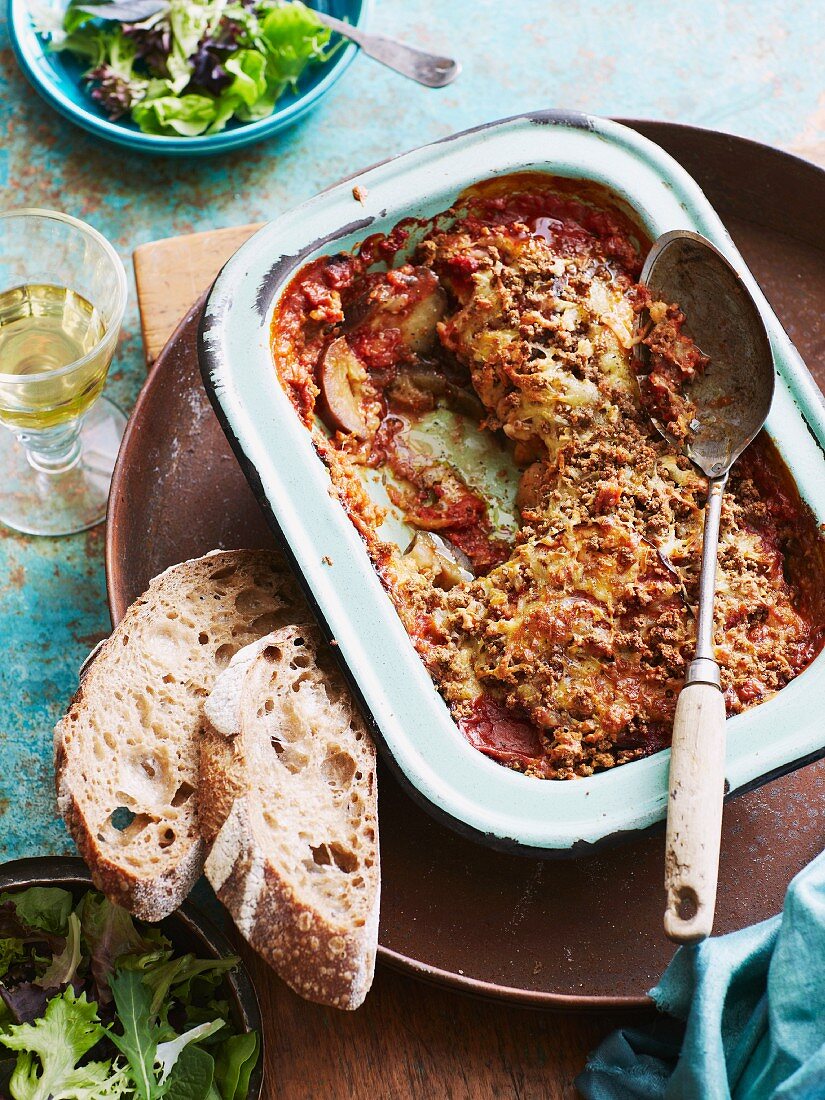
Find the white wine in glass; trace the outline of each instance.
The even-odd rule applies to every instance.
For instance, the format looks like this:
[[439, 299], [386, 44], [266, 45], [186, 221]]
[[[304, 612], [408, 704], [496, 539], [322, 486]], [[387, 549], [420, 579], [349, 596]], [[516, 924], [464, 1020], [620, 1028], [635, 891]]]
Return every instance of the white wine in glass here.
[[48, 211], [22, 210], [0, 215], [0, 423], [11, 431], [0, 433], [0, 461], [7, 474], [0, 486], [0, 520], [15, 529], [34, 534], [63, 535], [90, 527], [105, 518], [110, 479], [126, 418], [107, 399], [99, 400], [114, 352], [125, 306], [126, 280], [122, 264], [110, 244], [92, 228], [66, 215]]

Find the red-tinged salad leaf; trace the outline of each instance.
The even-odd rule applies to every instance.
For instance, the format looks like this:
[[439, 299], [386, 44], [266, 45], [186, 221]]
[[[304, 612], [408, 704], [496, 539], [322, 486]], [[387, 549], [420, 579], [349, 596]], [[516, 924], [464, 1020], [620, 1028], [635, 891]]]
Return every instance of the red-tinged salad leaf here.
[[271, 115], [281, 94], [294, 87], [308, 65], [329, 60], [335, 50], [329, 49], [330, 32], [301, 0], [129, 0], [110, 0], [99, 4], [72, 0], [60, 28], [48, 13], [36, 16], [38, 31], [49, 40], [51, 50], [67, 50], [84, 60], [88, 67], [83, 77], [93, 98], [112, 120], [128, 115], [143, 132], [165, 137], [193, 137], [222, 130], [230, 120], [248, 123]]
[[192, 67], [191, 84], [217, 96], [232, 82], [232, 78], [224, 67], [223, 63], [226, 59], [226, 50], [216, 45], [214, 41], [209, 38], [202, 40], [192, 58]]
[[11, 1019], [17, 1024], [34, 1022], [38, 1017], [43, 1015], [48, 1001], [59, 990], [55, 988], [47, 989], [34, 982], [22, 982], [8, 989], [5, 985], [0, 985], [0, 997], [7, 1008]]
[[100, 894], [89, 892], [83, 898], [78, 909], [82, 937], [89, 952], [91, 973], [96, 985], [97, 997], [102, 1005], [111, 1001], [109, 983], [116, 964], [122, 957], [154, 950], [158, 946], [138, 931], [129, 913], [124, 909], [111, 903]]
[[154, 74], [154, 78], [161, 78], [167, 76], [166, 62], [171, 50], [171, 29], [168, 22], [161, 21], [150, 27], [143, 25], [123, 25], [122, 29], [123, 35], [135, 42], [135, 63], [148, 72]]
[[134, 67], [137, 56], [137, 44], [119, 28], [105, 35], [106, 48], [104, 60], [86, 74], [85, 78], [91, 86], [91, 96], [105, 108], [110, 118], [116, 118], [127, 113], [146, 96], [150, 82], [134, 74]]

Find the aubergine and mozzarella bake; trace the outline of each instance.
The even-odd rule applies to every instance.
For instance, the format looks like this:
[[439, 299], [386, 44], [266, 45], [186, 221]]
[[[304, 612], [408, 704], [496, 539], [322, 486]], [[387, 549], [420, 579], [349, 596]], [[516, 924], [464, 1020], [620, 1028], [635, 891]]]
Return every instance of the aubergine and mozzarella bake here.
[[[683, 329], [685, 320], [676, 303], [653, 302], [637, 281], [649, 241], [608, 192], [590, 184], [531, 173], [490, 180], [465, 192], [451, 209], [425, 223], [410, 219], [346, 252], [306, 263], [289, 284], [273, 320], [272, 352], [279, 379], [302, 418], [408, 632], [463, 733], [478, 749], [508, 766], [545, 779], [583, 776], [649, 755], [668, 744], [677, 695], [693, 648], [706, 479], [652, 426], [642, 398], [678, 439], [691, 429], [692, 410], [680, 390], [698, 370], [713, 369]], [[764, 432], [735, 465], [723, 506], [715, 639], [728, 713], [735, 714], [776, 692], [811, 662], [823, 643], [825, 597], [820, 532]], [[632, 352], [636, 317], [648, 309], [651, 373], [637, 380]]]

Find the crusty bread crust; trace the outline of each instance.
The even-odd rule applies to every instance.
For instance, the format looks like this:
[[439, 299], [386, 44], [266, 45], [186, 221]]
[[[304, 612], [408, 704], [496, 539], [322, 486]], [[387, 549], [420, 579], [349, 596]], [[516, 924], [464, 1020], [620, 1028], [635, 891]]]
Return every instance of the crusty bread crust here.
[[234, 803], [244, 792], [242, 763], [236, 759], [236, 749], [234, 739], [230, 739], [217, 732], [207, 720], [201, 732], [200, 759], [200, 768], [198, 784], [198, 820], [201, 837], [208, 850], [213, 845], [222, 826], [227, 819]]
[[[294, 990], [312, 1001], [350, 1010], [360, 1006], [372, 982], [377, 946], [380, 887], [374, 747], [337, 669], [324, 651], [315, 626], [286, 627], [261, 640], [251, 661], [238, 654], [239, 665], [224, 672], [206, 709], [222, 728], [210, 727], [201, 745], [200, 801], [220, 808], [210, 820], [225, 815], [206, 861], [206, 874], [243, 935]], [[238, 713], [233, 723], [226, 702], [233, 699]], [[235, 776], [219, 774], [224, 767], [235, 769]], [[233, 742], [230, 754], [220, 740]], [[227, 811], [229, 791], [234, 797]]]
[[227, 669], [219, 675], [210, 695], [204, 702], [204, 721], [201, 735], [198, 792], [198, 817], [201, 836], [208, 848], [213, 844], [221, 827], [228, 817], [235, 799], [244, 793], [242, 761], [235, 759], [238, 749], [235, 740], [239, 731], [241, 696], [247, 671], [267, 640], [266, 636], [262, 641], [250, 644], [233, 656]]
[[153, 581], [146, 594], [135, 602], [90, 665], [65, 717], [56, 726], [54, 744], [58, 807], [97, 885], [109, 898], [147, 921], [161, 920], [183, 901], [202, 870], [205, 847], [198, 828], [196, 798], [201, 708], [218, 675], [234, 653], [274, 627], [307, 616], [305, 605], [292, 576], [279, 555], [265, 551], [232, 551], [215, 553], [171, 568]]

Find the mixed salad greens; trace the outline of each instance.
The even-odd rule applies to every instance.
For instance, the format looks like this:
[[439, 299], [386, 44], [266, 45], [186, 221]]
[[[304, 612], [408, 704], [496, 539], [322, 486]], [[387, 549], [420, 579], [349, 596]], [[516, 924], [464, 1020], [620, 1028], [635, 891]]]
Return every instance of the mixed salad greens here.
[[284, 91], [293, 87], [309, 63], [329, 60], [335, 48], [329, 48], [330, 32], [300, 0], [109, 0], [95, 3], [72, 0], [65, 12], [58, 15], [51, 9], [34, 13], [38, 32], [49, 40], [51, 50], [67, 50], [88, 66], [83, 78], [95, 99], [112, 120], [128, 114], [143, 132], [155, 135], [189, 137], [220, 132], [231, 118], [245, 123], [270, 116]]
[[90, 890], [76, 906], [71, 893], [61, 888], [32, 887], [19, 893], [0, 893], [0, 1097], [16, 1100], [220, 1100], [246, 1100], [251, 1075], [260, 1054], [258, 1033], [238, 1033], [231, 1022], [223, 982], [225, 973], [236, 965], [239, 958], [201, 959], [192, 954], [177, 954], [159, 928], [134, 921], [127, 912]]

